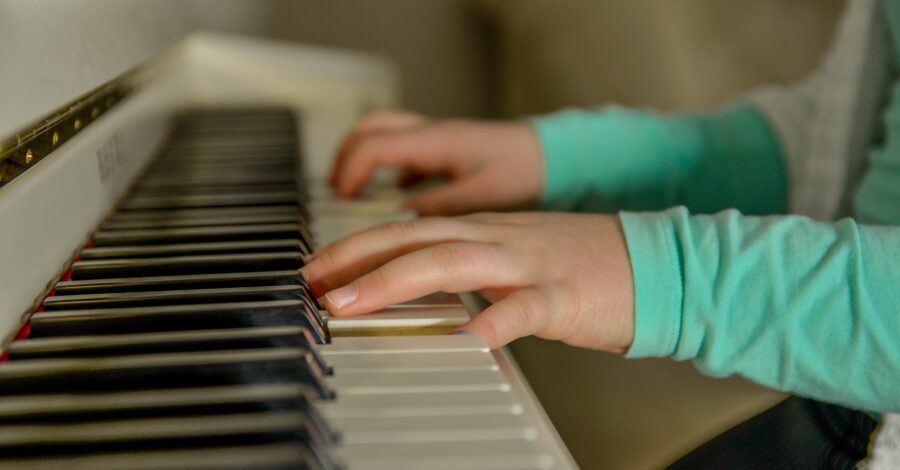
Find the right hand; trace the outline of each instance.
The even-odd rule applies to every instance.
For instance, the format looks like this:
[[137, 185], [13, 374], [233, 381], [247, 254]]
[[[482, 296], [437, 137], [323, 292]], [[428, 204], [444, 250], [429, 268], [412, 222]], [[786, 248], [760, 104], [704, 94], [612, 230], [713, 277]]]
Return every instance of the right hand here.
[[525, 208], [537, 202], [543, 189], [544, 171], [542, 152], [538, 136], [530, 125], [518, 123], [497, 123], [459, 120], [437, 121], [409, 112], [375, 112], [364, 117], [345, 138], [337, 153], [329, 183], [343, 197], [354, 197], [360, 193], [377, 167], [396, 167], [402, 171], [401, 182], [430, 177], [449, 177], [449, 183], [406, 201], [405, 207], [422, 215], [450, 215], [489, 210], [511, 210]]

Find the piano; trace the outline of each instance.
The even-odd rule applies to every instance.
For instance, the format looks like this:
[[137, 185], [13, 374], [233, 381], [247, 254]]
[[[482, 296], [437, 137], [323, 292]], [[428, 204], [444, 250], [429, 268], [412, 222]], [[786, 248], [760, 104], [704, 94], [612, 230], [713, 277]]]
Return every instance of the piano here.
[[448, 334], [478, 311], [477, 302], [466, 296], [438, 294], [353, 319], [329, 318], [297, 271], [315, 247], [374, 224], [412, 217], [397, 211], [402, 194], [376, 185], [361, 201], [336, 200], [322, 183], [332, 151], [341, 136], [363, 112], [395, 104], [397, 83], [390, 64], [379, 58], [342, 51], [164, 27], [138, 44], [116, 46], [135, 54], [97, 62], [102, 72], [42, 93], [42, 81], [13, 74], [3, 92], [33, 96], [34, 108], [20, 96], [0, 113], [0, 387], [0, 468], [135, 469], [396, 469], [575, 469], [575, 464], [507, 350], [489, 350], [479, 337]]

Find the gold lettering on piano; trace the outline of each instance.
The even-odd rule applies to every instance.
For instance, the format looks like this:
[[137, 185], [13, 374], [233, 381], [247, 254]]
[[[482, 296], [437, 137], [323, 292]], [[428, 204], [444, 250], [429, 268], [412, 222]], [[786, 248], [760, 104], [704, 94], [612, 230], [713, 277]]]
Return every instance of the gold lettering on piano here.
[[118, 134], [114, 134], [99, 146], [96, 152], [97, 160], [101, 183], [106, 181], [110, 176], [114, 175], [124, 159], [124, 154], [121, 149], [121, 143]]

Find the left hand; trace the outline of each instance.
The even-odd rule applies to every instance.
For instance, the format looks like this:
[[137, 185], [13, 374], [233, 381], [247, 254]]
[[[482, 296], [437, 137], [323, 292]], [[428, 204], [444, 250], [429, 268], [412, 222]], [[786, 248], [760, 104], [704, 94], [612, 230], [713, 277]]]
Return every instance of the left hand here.
[[334, 316], [356, 316], [437, 292], [479, 292], [494, 304], [461, 328], [466, 332], [482, 336], [493, 349], [532, 333], [543, 338], [560, 340], [572, 345], [622, 353], [628, 349], [634, 337], [634, 292], [631, 267], [622, 226], [616, 216], [542, 213], [503, 213], [499, 214], [476, 214], [454, 218], [430, 217], [407, 222], [385, 224], [350, 236], [320, 249], [301, 271], [319, 295], [323, 293], [325, 306]]

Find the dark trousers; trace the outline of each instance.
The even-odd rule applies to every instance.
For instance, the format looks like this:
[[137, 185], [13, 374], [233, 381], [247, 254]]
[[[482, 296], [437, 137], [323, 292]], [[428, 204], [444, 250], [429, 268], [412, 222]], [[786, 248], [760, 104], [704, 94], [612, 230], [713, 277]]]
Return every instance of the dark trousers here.
[[696, 469], [853, 469], [867, 454], [870, 437], [877, 423], [867, 414], [839, 406], [796, 397], [791, 397], [770, 409], [727, 431], [678, 460], [669, 468], [677, 470]]

